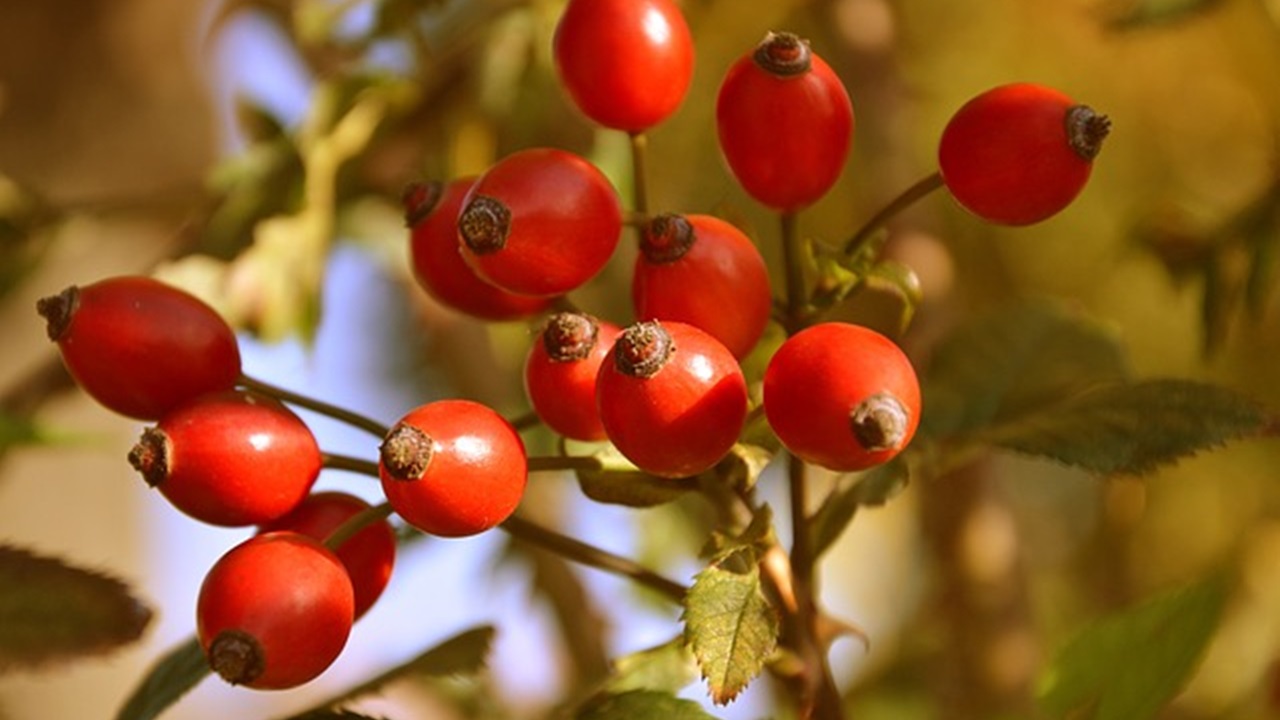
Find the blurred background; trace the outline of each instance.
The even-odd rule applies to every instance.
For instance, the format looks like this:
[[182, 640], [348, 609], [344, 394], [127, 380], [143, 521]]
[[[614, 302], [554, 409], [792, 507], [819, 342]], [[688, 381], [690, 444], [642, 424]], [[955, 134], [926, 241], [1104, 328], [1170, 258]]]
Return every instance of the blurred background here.
[[[433, 303], [411, 278], [398, 193], [407, 181], [478, 173], [507, 151], [542, 144], [586, 154], [630, 197], [627, 137], [592, 127], [559, 91], [549, 53], [560, 0], [239, 0], [185, 4], [154, 0], [0, 2], [0, 420], [0, 540], [119, 576], [157, 613], [142, 641], [105, 657], [0, 675], [0, 718], [110, 718], [155, 658], [193, 632], [194, 597], [206, 568], [246, 532], [197, 526], [148, 490], [124, 460], [142, 425], [103, 411], [61, 378], [35, 299], [116, 273], [156, 273], [207, 298], [242, 330], [246, 372], [388, 421], [434, 397], [471, 397], [513, 416], [526, 410], [518, 373], [531, 332], [523, 323], [486, 326]], [[915, 270], [925, 297], [901, 341], [923, 369], [936, 345], [974, 316], [1047, 296], [1096, 321], [1122, 343], [1135, 376], [1212, 380], [1280, 408], [1280, 313], [1273, 258], [1280, 235], [1280, 7], [1276, 0], [1090, 0], [960, 3], [919, 0], [683, 0], [698, 54], [693, 85], [681, 110], [650, 134], [651, 208], [719, 214], [743, 226], [777, 267], [777, 222], [733, 184], [715, 145], [713, 106], [725, 69], [772, 29], [802, 34], [844, 79], [858, 116], [853, 155], [836, 189], [800, 217], [801, 232], [835, 245], [899, 191], [934, 170], [937, 135], [964, 100], [995, 85], [1024, 80], [1052, 85], [1112, 117], [1113, 131], [1082, 196], [1059, 216], [1030, 228], [998, 229], [975, 220], [938, 192], [892, 222], [885, 253]], [[1225, 566], [1236, 572], [1227, 614], [1198, 673], [1168, 718], [1280, 718], [1280, 446], [1254, 441], [1230, 446], [1143, 478], [1103, 478], [998, 453], [951, 475], [914, 482], [887, 506], [862, 513], [822, 564], [824, 604], [868, 633], [871, 649], [842, 639], [832, 654], [854, 718], [1020, 717], [1042, 663], [1083, 620]], [[471, 541], [422, 541], [406, 547], [387, 595], [360, 624], [340, 661], [318, 681], [293, 693], [252, 693], [208, 681], [171, 710], [170, 718], [272, 717], [297, 712], [454, 634], [487, 623], [499, 627], [489, 672], [466, 683], [396, 686], [358, 708], [392, 717], [540, 717], [604, 672], [604, 660], [675, 638], [678, 614], [617, 579], [520, 550], [493, 533]], [[538, 475], [524, 506], [531, 515], [687, 581], [698, 568], [698, 511], [682, 503], [640, 511], [585, 503], [571, 477]], [[624, 242], [613, 263], [573, 299], [597, 314], [627, 323], [631, 243]], [[310, 416], [324, 449], [371, 458], [375, 450], [364, 437]], [[870, 296], [833, 314], [893, 329], [896, 298]], [[773, 714], [767, 681], [716, 716], [753, 719]], [[320, 484], [374, 497], [374, 483], [327, 470]], [[778, 476], [766, 471], [761, 494], [785, 503]], [[533, 450], [551, 451], [550, 437], [534, 436]]]

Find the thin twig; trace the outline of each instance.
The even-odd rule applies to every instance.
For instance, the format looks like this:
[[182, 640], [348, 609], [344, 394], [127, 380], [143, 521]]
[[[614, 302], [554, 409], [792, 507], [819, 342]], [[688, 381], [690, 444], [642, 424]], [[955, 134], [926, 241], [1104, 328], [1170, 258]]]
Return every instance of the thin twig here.
[[937, 189], [944, 185], [940, 172], [935, 172], [918, 181], [888, 203], [867, 221], [844, 245], [844, 254], [848, 257], [855, 255], [894, 217], [905, 209]]
[[388, 433], [389, 428], [380, 422], [338, 406], [275, 386], [242, 374], [237, 382], [241, 387], [271, 396], [281, 401], [314, 411], [364, 430], [380, 439]]
[[576, 539], [566, 536], [527, 520], [513, 515], [499, 526], [515, 538], [543, 548], [574, 562], [632, 579], [641, 585], [654, 590], [677, 603], [682, 602], [689, 588], [655, 572], [628, 558], [614, 554]]

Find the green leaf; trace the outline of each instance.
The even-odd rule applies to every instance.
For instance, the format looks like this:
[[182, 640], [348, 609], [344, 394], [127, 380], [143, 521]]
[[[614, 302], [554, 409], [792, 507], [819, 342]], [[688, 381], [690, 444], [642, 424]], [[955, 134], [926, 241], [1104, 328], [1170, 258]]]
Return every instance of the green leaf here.
[[1114, 333], [1051, 302], [1034, 302], [1019, 305], [980, 319], [956, 332], [936, 351], [924, 379], [924, 410], [918, 435], [937, 439], [968, 434], [993, 424], [998, 424], [1097, 384], [1122, 380], [1130, 376], [1127, 361]]
[[58, 559], [38, 556], [26, 550], [0, 544], [0, 671], [17, 667], [34, 668], [53, 662], [106, 653], [137, 640], [151, 621], [152, 611], [131, 594], [126, 585], [118, 580], [96, 572], [68, 566]]
[[809, 529], [814, 557], [820, 556], [837, 540], [854, 517], [860, 507], [881, 506], [907, 486], [909, 477], [907, 464], [900, 456], [867, 472], [842, 476], [834, 489], [826, 498], [810, 520]]
[[116, 720], [151, 720], [157, 717], [212, 672], [197, 638], [192, 637], [174, 648], [156, 662], [116, 715]]
[[740, 551], [714, 563], [699, 573], [686, 596], [683, 616], [686, 643], [690, 646], [715, 704], [725, 704], [733, 700], [759, 673], [776, 646], [779, 630], [779, 621], [775, 610], [763, 595], [757, 562], [751, 552]]
[[577, 720], [714, 720], [714, 716], [707, 714], [697, 702], [678, 698], [671, 694], [657, 691], [636, 690], [619, 694], [601, 696], [576, 715]]
[[[596, 450], [591, 456], [600, 462], [600, 469], [577, 469], [575, 474], [584, 495], [595, 502], [638, 508], [648, 508], [674, 501], [697, 487], [696, 483], [683, 479], [671, 479], [655, 476], [638, 469], [610, 444], [597, 445]], [[579, 455], [584, 453], [569, 452], [566, 445], [566, 454]]]
[[1083, 630], [1059, 652], [1040, 680], [1039, 702], [1052, 717], [1099, 720], [1141, 720], [1152, 717], [1179, 692], [1201, 659], [1219, 623], [1227, 593], [1227, 582], [1219, 574], [1192, 586], [1166, 592], [1138, 606], [1103, 619]]
[[404, 677], [443, 677], [472, 675], [483, 669], [496, 631], [492, 626], [481, 626], [464, 632], [446, 640], [409, 661], [321, 703], [301, 714], [290, 716], [287, 720], [316, 720], [315, 713], [320, 713], [376, 692], [389, 683]]
[[678, 637], [666, 643], [618, 658], [613, 663], [613, 671], [604, 684], [605, 691], [615, 694], [638, 690], [644, 690], [674, 693], [681, 690], [698, 679], [697, 662], [682, 638]]
[[1049, 458], [1099, 474], [1144, 474], [1159, 466], [1233, 440], [1259, 435], [1274, 430], [1276, 419], [1255, 402], [1229, 390], [1204, 383], [1180, 380], [1154, 380], [1134, 383], [1108, 385], [1088, 391], [992, 432], [990, 438], [995, 444], [1015, 451]]

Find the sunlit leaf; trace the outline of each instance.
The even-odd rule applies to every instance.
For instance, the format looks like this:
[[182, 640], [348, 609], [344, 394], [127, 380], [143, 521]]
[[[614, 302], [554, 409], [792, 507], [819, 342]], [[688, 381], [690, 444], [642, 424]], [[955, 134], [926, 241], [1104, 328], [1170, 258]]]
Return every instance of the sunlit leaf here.
[[714, 716], [707, 713], [698, 703], [680, 698], [665, 692], [645, 690], [637, 690], [616, 694], [602, 696], [582, 709], [575, 717], [582, 720], [714, 720]]
[[919, 437], [940, 438], [961, 435], [1014, 418], [1092, 386], [1125, 379], [1129, 373], [1124, 353], [1114, 333], [1053, 303], [1039, 302], [1018, 305], [982, 318], [956, 331], [935, 353], [924, 377], [923, 395], [925, 399]]
[[1052, 717], [1097, 720], [1141, 720], [1152, 717], [1179, 692], [1199, 662], [1219, 623], [1227, 593], [1227, 584], [1222, 576], [1216, 575], [1193, 586], [1166, 592], [1136, 607], [1105, 618], [1084, 629], [1059, 652], [1040, 680], [1039, 702]]
[[842, 476], [835, 488], [826, 498], [810, 520], [809, 529], [813, 553], [816, 558], [827, 550], [840, 536], [854, 517], [860, 507], [882, 505], [906, 487], [909, 478], [907, 465], [900, 457], [862, 474]]
[[751, 558], [739, 557], [740, 553], [717, 561], [698, 574], [685, 599], [685, 639], [697, 660], [713, 701], [718, 704], [725, 704], [733, 700], [759, 673], [776, 646], [779, 630], [778, 615], [763, 594], [757, 563]]
[[159, 716], [212, 672], [197, 638], [193, 637], [174, 648], [155, 662], [142, 681], [135, 689], [115, 716], [116, 720], [151, 720]]
[[698, 667], [695, 658], [681, 638], [677, 638], [664, 644], [617, 658], [613, 663], [612, 673], [605, 683], [606, 690], [614, 694], [637, 690], [645, 690], [676, 693], [698, 679]]
[[123, 582], [100, 573], [70, 566], [57, 559], [35, 555], [27, 550], [0, 544], [0, 670], [41, 667], [50, 663], [106, 653], [137, 640], [151, 621], [152, 611], [132, 594]]
[[1008, 449], [1049, 458], [1099, 474], [1141, 474], [1178, 459], [1231, 441], [1272, 431], [1277, 420], [1259, 404], [1230, 390], [1202, 383], [1180, 380], [1154, 380], [1124, 384], [1113, 384], [1091, 390], [992, 431], [989, 440]]

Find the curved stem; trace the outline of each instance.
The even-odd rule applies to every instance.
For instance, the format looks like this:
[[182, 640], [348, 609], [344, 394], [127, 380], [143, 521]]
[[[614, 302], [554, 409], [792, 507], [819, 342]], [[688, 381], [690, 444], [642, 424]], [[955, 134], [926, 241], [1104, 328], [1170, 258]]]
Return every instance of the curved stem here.
[[532, 522], [513, 515], [499, 526], [513, 537], [545, 549], [574, 562], [618, 575], [627, 577], [677, 603], [682, 602], [688, 588], [653, 571], [628, 558], [620, 556], [551, 530]]
[[913, 204], [945, 184], [940, 173], [936, 171], [909, 187], [882, 208], [866, 222], [844, 245], [844, 255], [849, 256], [856, 255], [888, 221]]
[[629, 133], [632, 163], [633, 179], [633, 212], [643, 217], [647, 216], [648, 210], [647, 178], [646, 161], [647, 136], [642, 132]]
[[340, 525], [325, 538], [324, 543], [328, 549], [336, 551], [348, 540], [365, 528], [388, 517], [393, 512], [389, 502], [384, 502], [363, 510], [349, 518]]
[[390, 428], [377, 421], [344, 408], [278, 387], [242, 374], [237, 384], [243, 388], [271, 396], [283, 402], [296, 405], [346, 423], [363, 430], [381, 439], [387, 434]]
[[322, 466], [327, 469], [341, 470], [370, 476], [374, 478], [380, 478], [378, 463], [361, 458], [331, 453], [322, 453]]

